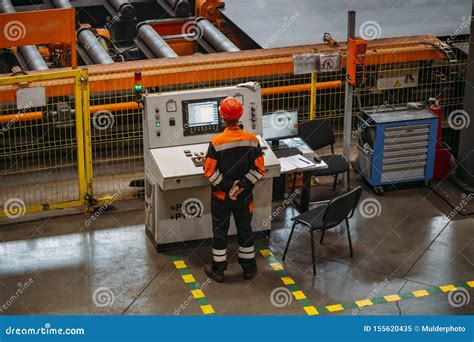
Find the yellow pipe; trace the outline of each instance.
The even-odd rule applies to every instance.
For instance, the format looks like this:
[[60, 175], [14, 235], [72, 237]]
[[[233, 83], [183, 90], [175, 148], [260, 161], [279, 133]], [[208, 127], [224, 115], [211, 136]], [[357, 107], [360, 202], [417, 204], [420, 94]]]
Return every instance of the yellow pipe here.
[[310, 108], [310, 120], [314, 120], [316, 116], [316, 102], [317, 82], [317, 74], [312, 72], [311, 77], [311, 81]]
[[[263, 88], [261, 92], [262, 96], [266, 96], [284, 94], [295, 92], [307, 92], [311, 91], [311, 83], [306, 84], [301, 84], [285, 86], [267, 88]], [[332, 89], [339, 88], [343, 85], [341, 81], [330, 81], [328, 82], [323, 82], [317, 83], [316, 88], [318, 90]]]

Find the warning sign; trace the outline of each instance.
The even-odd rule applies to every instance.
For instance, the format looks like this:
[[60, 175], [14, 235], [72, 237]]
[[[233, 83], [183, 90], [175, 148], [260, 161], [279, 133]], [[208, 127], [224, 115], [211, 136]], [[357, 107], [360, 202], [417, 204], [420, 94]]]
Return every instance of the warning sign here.
[[324, 52], [326, 53], [301, 54], [293, 56], [294, 66], [294, 75], [300, 74], [315, 73], [336, 72], [341, 70], [341, 56], [340, 52]]
[[341, 70], [341, 54], [338, 52], [332, 52], [328, 53], [321, 53], [320, 56], [320, 72], [336, 72]]
[[394, 88], [400, 88], [401, 86], [401, 84], [399, 80], [397, 80], [394, 85]]

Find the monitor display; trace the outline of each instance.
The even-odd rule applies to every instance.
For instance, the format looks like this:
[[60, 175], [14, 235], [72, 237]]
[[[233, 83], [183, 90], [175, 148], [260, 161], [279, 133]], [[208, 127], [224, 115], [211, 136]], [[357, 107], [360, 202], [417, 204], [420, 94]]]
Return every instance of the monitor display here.
[[294, 137], [298, 136], [298, 111], [276, 111], [278, 112], [263, 114], [263, 138], [266, 140], [275, 140], [287, 138]]
[[219, 106], [222, 98], [207, 98], [205, 99], [182, 101], [183, 119], [183, 132], [184, 136], [201, 135], [217, 133], [223, 130], [223, 125], [220, 118], [219, 111]]
[[207, 102], [188, 103], [188, 123], [189, 127], [193, 127], [213, 125], [217, 125], [219, 121], [218, 106], [218, 101], [205, 101]]

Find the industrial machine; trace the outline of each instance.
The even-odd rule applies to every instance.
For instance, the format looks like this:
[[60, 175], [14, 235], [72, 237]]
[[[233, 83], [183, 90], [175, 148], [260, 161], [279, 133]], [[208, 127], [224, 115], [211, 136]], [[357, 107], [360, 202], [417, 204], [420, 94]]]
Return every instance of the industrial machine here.
[[[261, 136], [262, 126], [261, 90], [258, 83], [250, 82], [232, 87], [144, 95], [144, 131], [146, 226], [147, 233], [159, 250], [181, 243], [210, 238], [212, 236], [210, 208], [211, 193], [208, 180], [203, 173], [203, 161], [211, 138], [224, 129], [218, 110], [221, 100], [229, 96], [239, 98], [245, 107], [241, 122], [243, 129]], [[261, 224], [271, 216], [272, 178], [280, 175], [280, 163], [265, 141], [260, 138], [261, 144], [264, 151], [265, 169], [265, 176], [256, 186], [254, 193], [254, 209], [253, 228], [256, 232], [268, 229], [268, 225]], [[232, 222], [229, 234], [236, 234], [235, 227]]]
[[433, 177], [434, 164], [437, 139], [437, 129], [438, 121], [437, 116], [427, 109], [416, 109], [404, 107], [380, 109], [364, 110], [358, 118], [358, 131], [360, 135], [358, 147], [358, 167], [361, 174], [368, 183], [373, 186], [375, 192], [379, 195], [383, 193], [385, 185], [389, 185], [417, 181], [429, 182]]

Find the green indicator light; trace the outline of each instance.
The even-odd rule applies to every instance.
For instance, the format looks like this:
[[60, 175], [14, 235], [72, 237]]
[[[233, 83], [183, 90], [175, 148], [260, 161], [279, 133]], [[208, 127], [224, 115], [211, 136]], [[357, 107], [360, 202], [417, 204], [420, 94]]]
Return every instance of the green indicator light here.
[[141, 92], [142, 90], [142, 85], [138, 84], [136, 84], [135, 87], [135, 91], [137, 92]]

